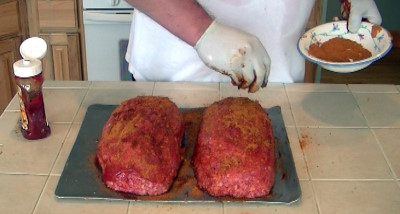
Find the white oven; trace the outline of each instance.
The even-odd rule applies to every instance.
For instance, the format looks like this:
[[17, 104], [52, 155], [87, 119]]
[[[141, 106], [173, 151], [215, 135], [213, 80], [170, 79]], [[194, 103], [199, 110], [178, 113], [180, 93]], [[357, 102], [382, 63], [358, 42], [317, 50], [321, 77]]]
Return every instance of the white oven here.
[[122, 0], [83, 0], [83, 15], [85, 34], [87, 70], [88, 78], [89, 81], [112, 81], [131, 80], [131, 76], [128, 70], [128, 66], [125, 60], [125, 56], [133, 14], [133, 9], [129, 4]]

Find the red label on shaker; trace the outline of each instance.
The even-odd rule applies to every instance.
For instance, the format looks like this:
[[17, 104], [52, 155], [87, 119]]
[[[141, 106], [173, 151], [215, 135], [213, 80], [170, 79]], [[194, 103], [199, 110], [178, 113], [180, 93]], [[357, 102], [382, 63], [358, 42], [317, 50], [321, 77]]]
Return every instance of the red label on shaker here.
[[[22, 60], [14, 63], [15, 81], [18, 87], [18, 93], [20, 100], [20, 108], [21, 116], [20, 127], [22, 135], [27, 139], [32, 140], [40, 139], [46, 137], [51, 133], [50, 128], [46, 118], [42, 91], [43, 77], [41, 71], [41, 63], [35, 60], [31, 61]], [[31, 73], [29, 72], [34, 71]]]
[[30, 78], [23, 78], [15, 77], [16, 82], [18, 86], [18, 94], [20, 98], [21, 124], [21, 131], [23, 135], [26, 139], [32, 140], [39, 139], [47, 137], [51, 133], [50, 128], [46, 119], [42, 90], [42, 86], [43, 82], [42, 74], [40, 74]]

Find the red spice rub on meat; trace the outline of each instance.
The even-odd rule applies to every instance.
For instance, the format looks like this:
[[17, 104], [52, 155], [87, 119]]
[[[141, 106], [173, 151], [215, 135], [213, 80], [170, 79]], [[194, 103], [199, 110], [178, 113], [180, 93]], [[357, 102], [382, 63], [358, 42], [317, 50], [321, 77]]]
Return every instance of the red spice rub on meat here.
[[99, 143], [97, 157], [102, 170], [102, 179], [109, 188], [119, 191], [127, 192], [139, 195], [158, 195], [167, 192], [178, 172], [182, 160], [180, 149], [184, 133], [184, 123], [183, 118], [176, 105], [167, 98], [163, 97], [137, 97], [126, 101], [116, 108], [103, 129], [102, 136]]
[[198, 141], [195, 148], [194, 163], [194, 168], [197, 181], [200, 188], [206, 191], [213, 196], [230, 196], [238, 198], [252, 198], [265, 196], [269, 194], [274, 183], [275, 171], [275, 146], [272, 125], [268, 116], [259, 104], [247, 98], [227, 98], [214, 104], [207, 108], [204, 114], [198, 137]]

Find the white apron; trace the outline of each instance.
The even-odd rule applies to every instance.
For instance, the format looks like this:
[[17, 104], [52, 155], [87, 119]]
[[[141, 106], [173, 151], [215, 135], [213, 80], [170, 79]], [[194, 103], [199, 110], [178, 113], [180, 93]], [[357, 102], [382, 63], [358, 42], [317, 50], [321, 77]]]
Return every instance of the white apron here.
[[[279, 82], [290, 83], [303, 81], [305, 69], [304, 60], [297, 51], [297, 42], [304, 31], [315, 0], [198, 0], [199, 4], [214, 18], [219, 22], [234, 27], [239, 28], [258, 37], [266, 49], [271, 59], [271, 69], [268, 82]], [[230, 78], [211, 69], [204, 65], [194, 48], [184, 42], [139, 11], [135, 9], [126, 58], [129, 64], [129, 69], [137, 81], [175, 81], [198, 82], [230, 82]]]

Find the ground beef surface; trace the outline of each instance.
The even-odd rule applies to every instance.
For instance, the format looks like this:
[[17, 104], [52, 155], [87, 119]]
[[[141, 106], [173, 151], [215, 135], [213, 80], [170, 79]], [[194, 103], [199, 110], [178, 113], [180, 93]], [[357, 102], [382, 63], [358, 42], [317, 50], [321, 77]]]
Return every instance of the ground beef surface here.
[[237, 198], [252, 198], [265, 196], [269, 194], [274, 183], [275, 171], [275, 146], [272, 125], [268, 116], [259, 104], [247, 98], [227, 98], [213, 104], [205, 110], [202, 121], [194, 154], [194, 168], [197, 181], [199, 187], [213, 196], [229, 196]]
[[178, 172], [182, 160], [180, 148], [184, 134], [184, 123], [183, 118], [176, 105], [167, 98], [163, 97], [137, 97], [124, 102], [114, 110], [108, 121], [104, 126], [101, 138], [98, 147], [97, 158], [101, 167], [103, 180], [109, 188], [119, 191], [132, 193], [138, 195], [158, 195], [167, 192]]

